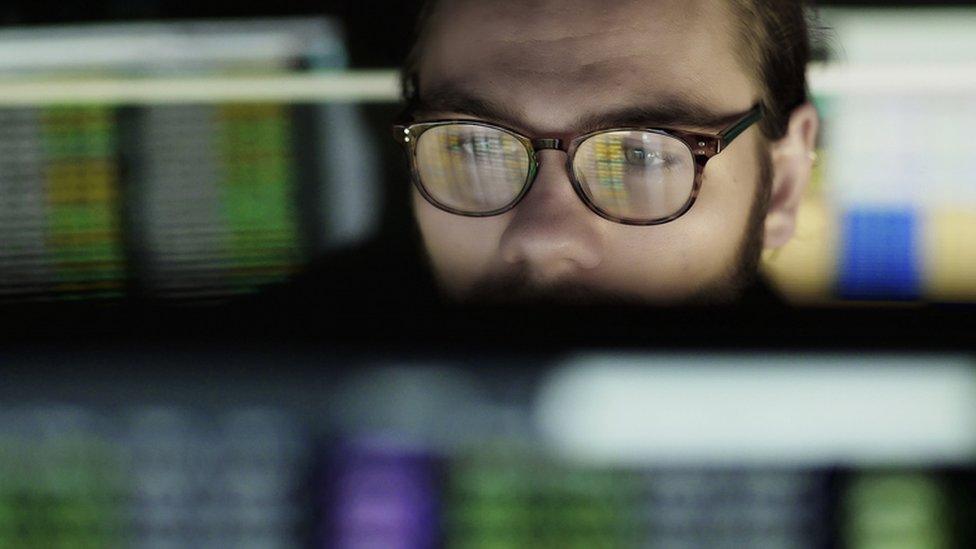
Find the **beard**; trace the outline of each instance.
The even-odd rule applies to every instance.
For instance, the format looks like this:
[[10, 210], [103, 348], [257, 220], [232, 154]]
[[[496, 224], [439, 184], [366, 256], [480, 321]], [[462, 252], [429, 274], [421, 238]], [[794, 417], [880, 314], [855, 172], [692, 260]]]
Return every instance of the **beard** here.
[[[547, 283], [538, 282], [524, 265], [503, 274], [487, 277], [477, 283], [463, 298], [464, 303], [483, 305], [570, 306], [639, 306], [648, 304], [646, 299], [629, 293], [593, 287], [571, 280], [563, 280]], [[764, 228], [772, 186], [772, 163], [767, 144], [761, 139], [757, 151], [760, 170], [745, 229], [731, 264], [722, 276], [688, 296], [664, 301], [660, 304], [671, 306], [697, 306], [728, 305], [736, 302], [756, 283], [763, 247]], [[429, 254], [425, 254], [431, 266]]]
[[757, 149], [760, 172], [745, 229], [733, 262], [725, 277], [704, 288], [677, 304], [686, 305], [728, 305], [739, 301], [747, 290], [754, 286], [757, 282], [762, 253], [764, 246], [764, 231], [772, 187], [772, 168], [771, 155], [765, 140], [760, 140]]
[[547, 283], [540, 283], [533, 278], [527, 269], [522, 268], [506, 274], [485, 279], [478, 283], [465, 297], [464, 301], [475, 304], [508, 305], [512, 304], [543, 307], [568, 305], [573, 306], [636, 306], [642, 303], [641, 299], [631, 294], [588, 286], [572, 280], [563, 280]]

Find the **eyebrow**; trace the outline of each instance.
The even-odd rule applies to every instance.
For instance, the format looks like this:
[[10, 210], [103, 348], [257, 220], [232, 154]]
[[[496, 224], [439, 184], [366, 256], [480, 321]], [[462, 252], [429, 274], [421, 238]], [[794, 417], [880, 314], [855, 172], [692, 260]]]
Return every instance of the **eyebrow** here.
[[[571, 124], [573, 131], [580, 134], [601, 129], [617, 127], [642, 127], [709, 130], [717, 133], [725, 129], [743, 116], [741, 112], [731, 113], [722, 113], [682, 98], [669, 98], [646, 105], [635, 105], [609, 111], [579, 116]], [[422, 94], [412, 110], [414, 116], [437, 113], [454, 113], [468, 116], [518, 129], [526, 130], [521, 111], [510, 106], [470, 93], [451, 85], [439, 85]]]
[[606, 112], [583, 116], [574, 121], [574, 126], [581, 134], [604, 128], [637, 126], [644, 127], [683, 129], [699, 129], [718, 133], [734, 123], [744, 115], [740, 112], [732, 113], [719, 113], [709, 108], [679, 99], [670, 99], [648, 105], [631, 106]]
[[523, 126], [519, 121], [522, 117], [520, 112], [506, 105], [467, 93], [453, 86], [447, 85], [442, 85], [423, 92], [412, 109], [413, 116], [437, 113], [456, 113], [503, 124], [516, 128]]

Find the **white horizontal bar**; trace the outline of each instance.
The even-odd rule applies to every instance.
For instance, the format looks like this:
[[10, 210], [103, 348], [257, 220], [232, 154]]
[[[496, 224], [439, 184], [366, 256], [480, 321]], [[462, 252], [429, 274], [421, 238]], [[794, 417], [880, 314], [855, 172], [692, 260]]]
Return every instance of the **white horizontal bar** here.
[[752, 356], [707, 358], [642, 355], [618, 356], [590, 355], [573, 359], [549, 378], [538, 396], [536, 412], [537, 425], [550, 445], [567, 458], [606, 465], [770, 464], [787, 466], [969, 464], [976, 460], [976, 363], [962, 357], [813, 357], [809, 358]]
[[919, 94], [933, 95], [954, 94], [971, 94], [976, 91], [976, 64], [934, 65], [904, 65], [894, 66], [872, 65], [829, 65], [815, 64], [808, 67], [808, 81], [813, 94], [830, 95], [868, 94], [874, 95]]
[[80, 75], [86, 70], [132, 70], [173, 69], [211, 65], [225, 67], [234, 63], [285, 66], [297, 59], [327, 56], [345, 57], [341, 31], [334, 21], [322, 18], [276, 18], [272, 19], [91, 24], [0, 29], [0, 74], [25, 72], [39, 74], [70, 70]]
[[166, 78], [66, 79], [0, 80], [0, 106], [25, 106], [75, 104], [97, 104], [120, 105], [241, 102], [320, 102], [337, 101], [392, 102], [399, 98], [399, 86], [395, 71], [352, 71], [342, 72], [271, 76], [238, 76]]
[[[399, 88], [397, 70], [375, 70], [268, 76], [230, 76], [167, 78], [50, 79], [0, 80], [0, 106], [22, 106], [64, 104], [95, 104], [128, 105], [175, 103], [258, 102], [263, 101], [296, 102], [358, 101], [367, 102], [395, 102], [399, 100]], [[812, 65], [809, 70], [810, 85], [815, 94], [967, 93], [976, 92], [976, 65], [916, 67], [912, 66], [894, 67], [828, 65]]]

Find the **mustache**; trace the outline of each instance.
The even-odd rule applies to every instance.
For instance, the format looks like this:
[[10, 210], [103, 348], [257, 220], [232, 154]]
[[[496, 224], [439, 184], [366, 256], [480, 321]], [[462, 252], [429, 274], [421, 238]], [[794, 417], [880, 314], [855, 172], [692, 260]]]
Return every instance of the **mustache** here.
[[485, 305], [572, 306], [637, 306], [640, 302], [635, 296], [594, 287], [574, 279], [562, 279], [551, 282], [544, 282], [532, 276], [528, 269], [523, 268], [503, 274], [487, 277], [476, 284], [467, 295], [464, 301], [473, 304]]
[[475, 285], [460, 302], [471, 305], [554, 309], [583, 307], [588, 308], [643, 309], [649, 306], [661, 308], [689, 307], [693, 308], [710, 307], [722, 307], [733, 305], [738, 297], [756, 278], [756, 273], [739, 264], [732, 276], [702, 288], [691, 294], [649, 302], [638, 295], [591, 286], [577, 279], [568, 278], [551, 281], [543, 281], [524, 268], [484, 278]]

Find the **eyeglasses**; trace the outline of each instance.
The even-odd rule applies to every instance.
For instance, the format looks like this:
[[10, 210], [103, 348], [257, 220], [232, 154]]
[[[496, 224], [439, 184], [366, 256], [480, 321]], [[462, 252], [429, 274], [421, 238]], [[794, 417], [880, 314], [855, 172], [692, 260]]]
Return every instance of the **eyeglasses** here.
[[703, 170], [709, 159], [720, 153], [739, 135], [763, 117], [762, 107], [757, 105], [719, 134], [705, 134], [654, 128], [614, 128], [596, 131], [575, 137], [566, 144], [560, 139], [532, 139], [504, 127], [479, 121], [445, 120], [393, 126], [394, 138], [403, 145], [410, 161], [413, 180], [419, 192], [429, 203], [447, 212], [470, 217], [484, 217], [502, 214], [514, 208], [529, 191], [539, 168], [538, 152], [542, 150], [561, 150], [567, 152], [567, 170], [576, 193], [591, 210], [605, 219], [628, 225], [658, 225], [677, 219], [692, 208], [700, 190]]

